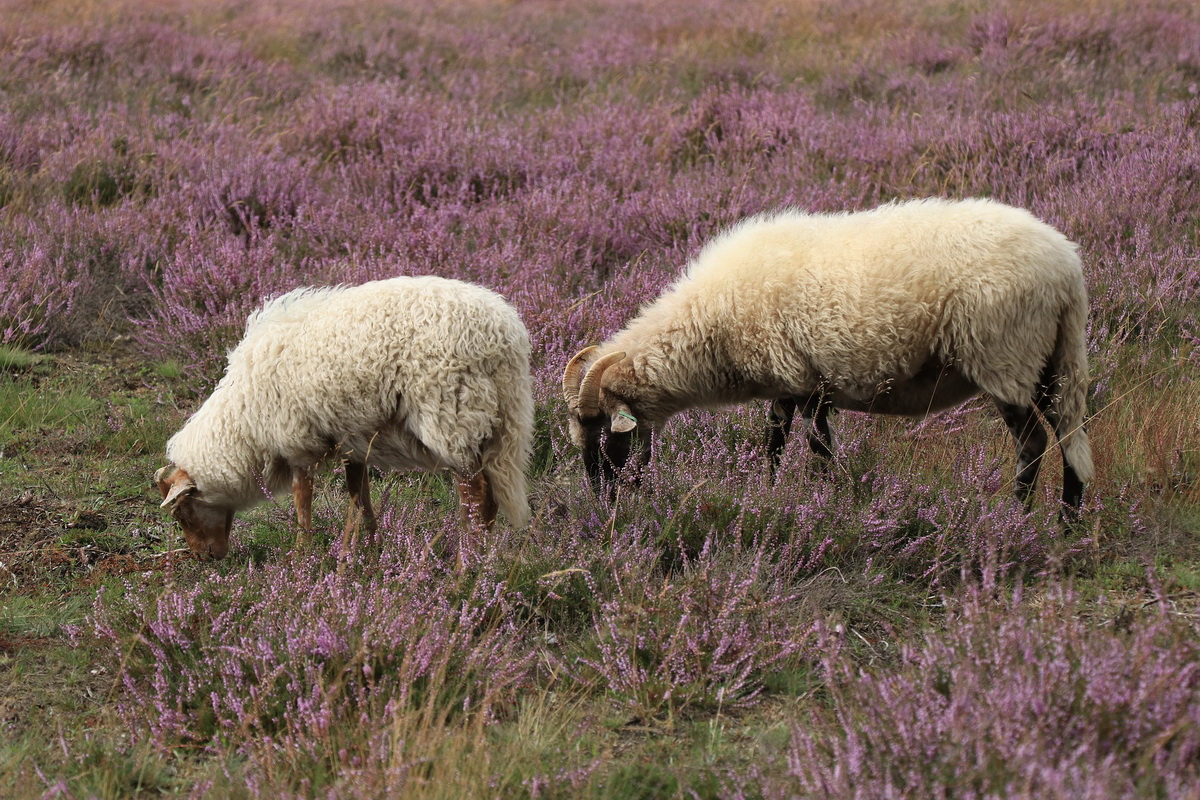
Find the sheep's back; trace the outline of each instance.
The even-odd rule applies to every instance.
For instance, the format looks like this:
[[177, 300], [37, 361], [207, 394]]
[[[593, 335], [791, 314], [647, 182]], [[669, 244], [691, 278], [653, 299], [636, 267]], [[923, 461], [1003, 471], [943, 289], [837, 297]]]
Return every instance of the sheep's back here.
[[[706, 318], [696, 326], [724, 337], [723, 347], [747, 364], [747, 372], [770, 371], [791, 364], [798, 373], [814, 370], [843, 386], [848, 393], [869, 396], [886, 378], [914, 374], [933, 353], [954, 360], [994, 347], [1012, 329], [1028, 323], [1039, 348], [1052, 333], [1060, 309], [1082, 291], [1082, 277], [1075, 246], [1055, 230], [1024, 211], [986, 200], [958, 201], [928, 200], [886, 206], [860, 214], [812, 215], [791, 211], [751, 218], [710, 243], [648, 318], [685, 307], [687, 315]], [[806, 354], [808, 363], [797, 363], [796, 353]]]
[[465, 382], [485, 383], [496, 360], [528, 359], [529, 345], [522, 323], [509, 305], [492, 292], [466, 283], [437, 278], [398, 278], [350, 287], [323, 290], [266, 306], [230, 358], [226, 382], [239, 385], [247, 407], [256, 409], [261, 446], [297, 458], [305, 451], [319, 450], [349, 436], [369, 436], [382, 429], [401, 424], [414, 405], [463, 404], [458, 396]]

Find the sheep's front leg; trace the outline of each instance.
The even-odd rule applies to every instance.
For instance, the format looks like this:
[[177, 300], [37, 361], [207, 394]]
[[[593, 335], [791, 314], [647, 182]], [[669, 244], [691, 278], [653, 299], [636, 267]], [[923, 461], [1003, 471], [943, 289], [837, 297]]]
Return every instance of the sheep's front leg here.
[[818, 393], [809, 398], [801, 412], [805, 422], [807, 439], [812, 452], [819, 457], [820, 461], [817, 469], [822, 471], [826, 469], [834, 456], [832, 435], [828, 421], [829, 412], [832, 406], [823, 393]]
[[996, 401], [996, 405], [1017, 445], [1018, 461], [1015, 483], [1015, 492], [1018, 499], [1028, 508], [1031, 504], [1033, 491], [1048, 442], [1047, 432], [1036, 415], [1033, 406], [1020, 406], [1003, 403]]
[[810, 448], [819, 459], [813, 470], [820, 472], [826, 469], [833, 457], [833, 439], [827, 417], [832, 406], [823, 391], [818, 391], [806, 400], [802, 408], [798, 400], [792, 397], [780, 398], [772, 402], [769, 411], [766, 444], [771, 474], [774, 475], [779, 465], [787, 438], [790, 434], [796, 410], [800, 408], [805, 428], [806, 438]]
[[766, 432], [766, 447], [770, 473], [773, 477], [778, 468], [787, 439], [790, 433], [795, 411], [798, 404], [794, 398], [780, 398], [773, 401], [770, 405], [768, 413], [768, 424]]
[[312, 517], [311, 513], [314, 482], [311, 471], [303, 467], [293, 467], [292, 478], [292, 487], [297, 520], [298, 533], [296, 538], [298, 546], [306, 546], [312, 527]]

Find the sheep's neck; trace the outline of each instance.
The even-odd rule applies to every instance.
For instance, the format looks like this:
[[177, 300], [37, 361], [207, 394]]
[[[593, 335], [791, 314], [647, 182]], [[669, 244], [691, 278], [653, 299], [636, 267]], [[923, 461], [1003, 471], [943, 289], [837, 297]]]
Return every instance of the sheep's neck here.
[[689, 340], [665, 335], [635, 350], [631, 349], [627, 359], [610, 368], [614, 374], [606, 376], [605, 384], [617, 395], [628, 399], [636, 405], [641, 415], [657, 424], [688, 408], [701, 407], [716, 407], [751, 399], [743, 384], [731, 370], [723, 367], [720, 349], [710, 340]]
[[[745, 363], [744, 353], [731, 352], [730, 344], [737, 345], [737, 337], [746, 335], [738, 321], [735, 303], [710, 303], [705, 301], [706, 294], [690, 280], [681, 280], [605, 346], [601, 352], [624, 350], [629, 357], [610, 368], [615, 372], [611, 378], [606, 374], [604, 383], [618, 395], [637, 405], [642, 416], [656, 423], [688, 408], [722, 406], [771, 395], [759, 365]], [[737, 332], [732, 342], [726, 339], [727, 331]]]
[[[241, 509], [268, 498], [267, 489], [276, 489], [281, 476], [265, 473], [273, 472], [270, 458], [253, 446], [254, 438], [245, 423], [246, 414], [236, 402], [236, 397], [230, 395], [224, 399], [232, 401], [225, 405], [207, 402], [184, 427], [184, 441], [179, 444], [186, 451], [178, 456], [193, 465], [194, 475], [204, 490], [218, 504]], [[217, 390], [229, 392], [227, 387]]]

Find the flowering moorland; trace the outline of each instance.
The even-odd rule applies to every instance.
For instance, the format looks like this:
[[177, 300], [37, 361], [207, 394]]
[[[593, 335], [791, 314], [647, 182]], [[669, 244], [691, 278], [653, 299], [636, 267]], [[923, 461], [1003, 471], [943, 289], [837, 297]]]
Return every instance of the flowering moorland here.
[[[116, 357], [129, 384], [50, 417], [71, 395], [71, 370], [13, 371], [1, 388], [0, 506], [2, 525], [42, 498], [94, 507], [112, 523], [80, 546], [81, 514], [41, 562], [19, 568], [32, 549], [1, 544], [0, 665], [11, 688], [0, 698], [0, 778], [21, 796], [123, 796], [140, 792], [249, 797], [517, 796], [538, 797], [1193, 797], [1200, 788], [1200, 679], [1195, 609], [1200, 570], [1200, 424], [1193, 397], [1200, 363], [1200, 11], [1174, 0], [1106, 2], [700, 2], [681, 14], [645, 0], [456, 2], [243, 4], [222, 0], [102, 4], [0, 0], [0, 344], [54, 365]], [[623, 326], [716, 231], [748, 214], [787, 205], [827, 212], [925, 196], [987, 196], [1028, 208], [1080, 244], [1091, 299], [1092, 437], [1099, 474], [1080, 528], [1064, 532], [1056, 522], [1057, 468], [1049, 463], [1032, 512], [1011, 500], [1013, 457], [1005, 428], [981, 401], [920, 423], [839, 415], [840, 455], [831, 476], [810, 475], [803, 447], [788, 448], [778, 481], [769, 480], [758, 448], [765, 408], [686, 412], [668, 426], [641, 489], [606, 506], [591, 495], [564, 430], [559, 381], [567, 358]], [[239, 518], [230, 559], [214, 566], [162, 558], [180, 539], [145, 487], [168, 436], [214, 385], [250, 311], [265, 298], [300, 286], [430, 273], [476, 282], [502, 293], [523, 315], [533, 340], [538, 426], [531, 527], [459, 544], [453, 489], [438, 475], [396, 475], [378, 481], [379, 532], [340, 547], [342, 493], [332, 477], [318, 493], [318, 547], [295, 552], [286, 497]], [[57, 710], [48, 734], [15, 709], [37, 673], [103, 676], [63, 692], [89, 701]], [[97, 569], [94, 553], [118, 553], [128, 569]], [[48, 629], [35, 625], [41, 603], [64, 609]], [[34, 479], [39, 468], [65, 464], [73, 476]]]

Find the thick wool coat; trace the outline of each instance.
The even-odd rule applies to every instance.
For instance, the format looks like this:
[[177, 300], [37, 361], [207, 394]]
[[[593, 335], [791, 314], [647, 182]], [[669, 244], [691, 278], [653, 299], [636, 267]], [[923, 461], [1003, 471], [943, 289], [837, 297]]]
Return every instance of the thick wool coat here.
[[523, 526], [529, 517], [525, 472], [531, 448], [533, 423], [528, 334], [516, 311], [494, 292], [463, 282], [433, 277], [401, 277], [349, 287], [299, 289], [269, 302], [249, 317], [243, 339], [229, 355], [227, 371], [211, 396], [167, 443], [167, 457], [191, 476], [208, 504], [241, 511], [292, 485], [292, 467], [309, 467], [335, 456], [394, 470], [447, 468], [468, 474], [481, 468], [493, 488], [500, 509], [513, 525]]
[[928, 199], [883, 206], [867, 212], [819, 215], [792, 210], [749, 218], [708, 243], [674, 285], [594, 353], [591, 362], [618, 350], [628, 355], [603, 373], [601, 404], [628, 402], [651, 427], [684, 408], [824, 393], [834, 406], [852, 410], [920, 416], [979, 394], [1016, 406], [1030, 406], [1039, 382], [1052, 373], [1056, 386], [1052, 403], [1069, 435], [1063, 443], [1065, 456], [1085, 483], [1092, 478], [1091, 450], [1083, 427], [1088, 379], [1086, 344], [1087, 295], [1076, 245], [1028, 212], [985, 199], [957, 201]]

